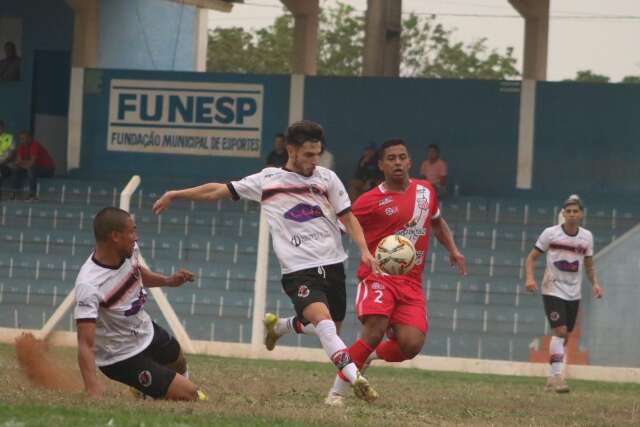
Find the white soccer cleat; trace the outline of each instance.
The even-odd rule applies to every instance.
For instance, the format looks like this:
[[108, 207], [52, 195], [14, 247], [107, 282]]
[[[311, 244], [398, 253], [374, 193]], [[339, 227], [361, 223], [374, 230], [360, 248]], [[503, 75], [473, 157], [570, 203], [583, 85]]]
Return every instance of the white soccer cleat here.
[[265, 333], [264, 344], [268, 351], [271, 351], [275, 348], [277, 340], [281, 337], [275, 332], [275, 327], [279, 319], [277, 315], [273, 313], [266, 313], [263, 322], [265, 329]]
[[373, 388], [365, 377], [360, 374], [359, 373], [355, 381], [352, 385], [355, 394], [358, 398], [370, 403], [376, 400], [379, 396], [377, 392]]
[[344, 403], [345, 397], [339, 394], [330, 391], [324, 401], [325, 405], [335, 407], [340, 407], [344, 406]]

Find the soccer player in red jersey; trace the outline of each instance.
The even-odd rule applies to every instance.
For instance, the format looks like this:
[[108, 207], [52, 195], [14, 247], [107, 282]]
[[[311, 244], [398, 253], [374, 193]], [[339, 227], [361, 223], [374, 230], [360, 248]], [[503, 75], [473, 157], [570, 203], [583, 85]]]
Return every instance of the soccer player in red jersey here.
[[[414, 244], [417, 253], [415, 267], [405, 275], [376, 274], [366, 265], [361, 263], [357, 272], [359, 282], [356, 300], [356, 313], [362, 324], [361, 337], [350, 348], [350, 356], [360, 370], [372, 360], [381, 359], [390, 362], [398, 362], [413, 358], [420, 352], [425, 342], [427, 330], [426, 302], [422, 286], [422, 278], [429, 242], [429, 234], [433, 233], [440, 243], [448, 250], [450, 263], [457, 268], [460, 274], [466, 275], [465, 259], [456, 246], [451, 231], [440, 213], [435, 189], [428, 181], [409, 178], [411, 161], [405, 142], [401, 139], [391, 139], [382, 145], [379, 152], [378, 166], [384, 174], [384, 182], [359, 197], [352, 206], [352, 211], [362, 225], [369, 250], [374, 253], [377, 245], [384, 237], [395, 234], [404, 236]], [[325, 402], [330, 405], [341, 406], [349, 384], [338, 376]], [[382, 342], [386, 333], [389, 339]]]

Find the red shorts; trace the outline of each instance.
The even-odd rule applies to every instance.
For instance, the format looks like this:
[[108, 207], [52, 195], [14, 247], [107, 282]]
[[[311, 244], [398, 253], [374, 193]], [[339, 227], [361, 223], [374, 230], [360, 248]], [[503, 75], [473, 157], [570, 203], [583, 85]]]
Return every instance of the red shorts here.
[[421, 284], [402, 276], [384, 276], [371, 274], [359, 283], [356, 298], [356, 312], [358, 319], [362, 321], [363, 317], [369, 315], [382, 315], [388, 317], [391, 325], [398, 324], [412, 326], [426, 334], [428, 327], [426, 312], [426, 303]]

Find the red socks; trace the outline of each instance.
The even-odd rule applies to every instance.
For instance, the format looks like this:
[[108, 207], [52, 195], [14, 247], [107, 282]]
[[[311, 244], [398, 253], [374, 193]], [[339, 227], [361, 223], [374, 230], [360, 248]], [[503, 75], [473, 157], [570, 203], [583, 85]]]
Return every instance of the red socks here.
[[379, 358], [388, 362], [401, 362], [407, 359], [401, 350], [396, 340], [387, 340], [377, 346], [375, 350]]
[[349, 352], [352, 359], [360, 371], [369, 356], [373, 351], [373, 349], [361, 339], [359, 339], [350, 347]]

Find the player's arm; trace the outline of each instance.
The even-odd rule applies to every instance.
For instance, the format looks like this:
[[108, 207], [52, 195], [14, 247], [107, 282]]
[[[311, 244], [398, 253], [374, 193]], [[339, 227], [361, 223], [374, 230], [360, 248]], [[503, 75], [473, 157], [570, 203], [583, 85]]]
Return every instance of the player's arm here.
[[530, 292], [535, 292], [537, 289], [535, 278], [534, 271], [535, 264], [537, 260], [543, 253], [538, 247], [534, 247], [530, 252], [527, 257], [525, 265], [526, 271], [526, 281], [525, 288]]
[[227, 184], [219, 183], [208, 183], [199, 186], [180, 190], [173, 190], [165, 192], [154, 204], [152, 209], [155, 214], [159, 214], [168, 208], [172, 201], [178, 199], [190, 200], [197, 201], [214, 201], [220, 199], [232, 199], [232, 194]]
[[77, 319], [77, 326], [78, 352], [78, 360], [79, 366], [84, 383], [86, 392], [91, 396], [96, 397], [101, 396], [102, 391], [97, 379], [94, 352], [96, 325], [95, 319]]
[[592, 285], [592, 289], [593, 295], [597, 298], [601, 298], [603, 295], [603, 290], [596, 276], [595, 271], [595, 267], [594, 262], [592, 256], [585, 256], [584, 260], [585, 270], [587, 276]]
[[447, 250], [449, 254], [449, 260], [452, 266], [456, 266], [461, 275], [467, 275], [466, 261], [465, 258], [461, 253], [457, 247], [454, 240], [453, 235], [447, 223], [442, 216], [439, 216], [431, 220], [431, 225], [433, 233], [436, 238]]
[[153, 272], [146, 268], [141, 267], [141, 271], [142, 281], [145, 287], [149, 288], [154, 287], [178, 287], [187, 282], [192, 282], [194, 279], [194, 274], [186, 270], [182, 269], [169, 276], [165, 276], [161, 274]]
[[349, 210], [338, 217], [344, 225], [347, 233], [352, 239], [360, 251], [361, 255], [361, 261], [369, 266], [370, 270], [378, 273], [379, 269], [377, 263], [368, 248], [366, 242], [363, 230], [356, 216]]

